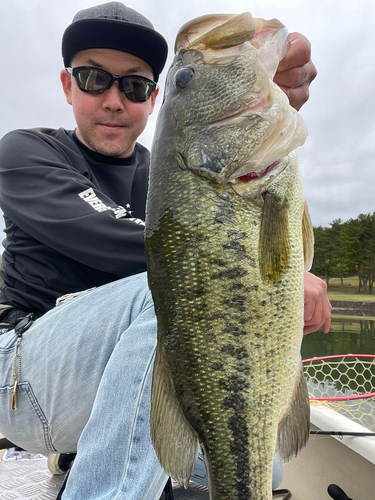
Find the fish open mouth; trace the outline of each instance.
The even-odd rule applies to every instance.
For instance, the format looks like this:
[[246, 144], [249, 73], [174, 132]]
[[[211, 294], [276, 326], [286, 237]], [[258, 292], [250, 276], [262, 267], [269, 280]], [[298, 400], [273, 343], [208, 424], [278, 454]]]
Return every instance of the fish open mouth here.
[[280, 163], [280, 161], [275, 161], [267, 167], [263, 171], [259, 172], [250, 172], [244, 175], [242, 175], [235, 179], [237, 181], [245, 182], [245, 183], [250, 181], [259, 179], [263, 177], [277, 167]]

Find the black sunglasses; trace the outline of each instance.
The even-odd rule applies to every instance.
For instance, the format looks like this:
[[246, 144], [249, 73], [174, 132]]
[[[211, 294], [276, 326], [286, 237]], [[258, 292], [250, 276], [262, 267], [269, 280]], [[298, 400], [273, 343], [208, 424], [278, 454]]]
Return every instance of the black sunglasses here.
[[135, 75], [123, 76], [118, 76], [110, 73], [104, 70], [92, 67], [78, 67], [65, 69], [75, 77], [79, 88], [83, 91], [92, 94], [101, 94], [111, 87], [114, 82], [118, 81], [120, 89], [129, 100], [136, 102], [144, 102], [148, 100], [157, 86], [155, 82], [142, 76]]

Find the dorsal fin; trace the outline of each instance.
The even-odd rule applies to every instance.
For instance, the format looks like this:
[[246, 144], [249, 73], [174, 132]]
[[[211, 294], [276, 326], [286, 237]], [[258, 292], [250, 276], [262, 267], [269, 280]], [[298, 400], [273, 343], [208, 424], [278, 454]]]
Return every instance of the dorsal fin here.
[[305, 271], [310, 271], [313, 261], [314, 253], [314, 235], [313, 228], [308, 209], [306, 201], [305, 204], [302, 222], [302, 231], [303, 243], [304, 255]]

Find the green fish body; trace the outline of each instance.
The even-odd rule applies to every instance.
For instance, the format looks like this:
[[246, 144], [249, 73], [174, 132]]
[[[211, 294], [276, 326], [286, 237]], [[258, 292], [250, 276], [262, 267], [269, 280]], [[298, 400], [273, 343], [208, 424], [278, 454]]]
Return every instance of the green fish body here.
[[282, 52], [286, 31], [278, 21], [254, 20], [249, 13], [238, 16], [205, 16], [185, 25], [177, 37], [175, 58], [168, 75], [165, 94], [152, 149], [145, 241], [149, 279], [158, 321], [158, 341], [152, 389], [151, 436], [160, 463], [171, 477], [186, 487], [197, 455], [197, 443], [201, 444], [208, 473], [211, 500], [270, 500], [273, 460], [276, 449], [283, 460], [289, 460], [306, 444], [309, 433], [309, 401], [301, 363], [300, 350], [303, 328], [303, 294], [304, 272], [311, 262], [313, 250], [312, 230], [304, 199], [299, 165], [294, 149], [304, 141], [306, 133], [303, 122], [271, 80]]

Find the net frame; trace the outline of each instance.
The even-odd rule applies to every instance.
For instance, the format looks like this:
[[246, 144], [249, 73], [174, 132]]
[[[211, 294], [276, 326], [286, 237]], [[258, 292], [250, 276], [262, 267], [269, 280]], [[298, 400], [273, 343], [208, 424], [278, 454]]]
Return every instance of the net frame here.
[[[301, 361], [304, 367], [308, 363], [327, 360], [338, 359], [344, 360], [348, 358], [355, 358], [359, 360], [359, 361], [364, 358], [371, 359], [375, 360], [375, 355], [361, 354], [347, 354], [345, 355], [336, 355], [317, 357], [309, 358]], [[324, 397], [320, 398], [314, 397], [309, 397], [310, 401], [348, 401], [362, 399], [375, 398], [375, 391], [370, 393], [360, 394], [354, 394], [346, 396]]]

